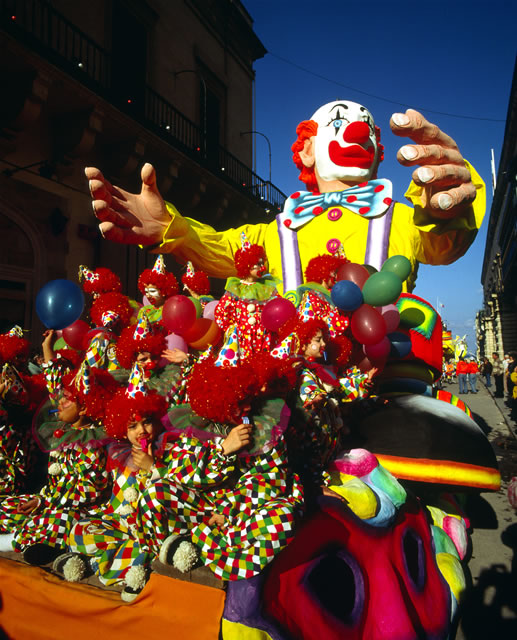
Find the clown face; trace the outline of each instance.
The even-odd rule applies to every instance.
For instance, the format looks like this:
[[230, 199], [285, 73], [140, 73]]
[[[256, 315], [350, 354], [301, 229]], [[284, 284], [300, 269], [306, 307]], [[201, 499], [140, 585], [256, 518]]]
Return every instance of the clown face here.
[[319, 179], [328, 182], [339, 180], [349, 183], [356, 183], [368, 180], [374, 176], [378, 163], [378, 143], [376, 137], [373, 117], [366, 108], [356, 103], [348, 101], [335, 101], [319, 108], [311, 118], [318, 124], [318, 131], [316, 136], [312, 139], [314, 146], [313, 150], [316, 174]]
[[157, 307], [162, 306], [165, 301], [165, 297], [161, 294], [160, 290], [153, 285], [149, 285], [145, 287], [145, 294], [151, 304]]

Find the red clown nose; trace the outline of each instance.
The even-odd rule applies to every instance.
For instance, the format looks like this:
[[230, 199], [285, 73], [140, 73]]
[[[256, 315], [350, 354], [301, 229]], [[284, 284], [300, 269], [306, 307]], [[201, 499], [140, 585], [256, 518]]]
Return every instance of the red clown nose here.
[[345, 142], [350, 143], [354, 143], [363, 144], [369, 139], [370, 131], [369, 125], [365, 122], [360, 121], [356, 121], [349, 124], [346, 128], [343, 135]]

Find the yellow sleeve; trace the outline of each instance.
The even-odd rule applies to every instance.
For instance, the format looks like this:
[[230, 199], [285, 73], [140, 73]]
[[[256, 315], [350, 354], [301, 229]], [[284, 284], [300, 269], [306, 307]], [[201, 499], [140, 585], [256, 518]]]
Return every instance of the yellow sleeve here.
[[420, 263], [435, 265], [444, 265], [452, 263], [466, 253], [473, 241], [482, 223], [486, 208], [486, 192], [484, 182], [470, 163], [464, 161], [471, 174], [472, 181], [476, 189], [476, 197], [473, 203], [466, 208], [458, 215], [450, 219], [442, 219], [435, 217], [424, 205], [424, 188], [419, 186], [412, 182], [405, 195], [414, 205], [413, 221], [419, 237], [415, 245], [416, 258]]
[[182, 262], [192, 261], [195, 267], [203, 270], [211, 277], [225, 278], [236, 275], [233, 258], [235, 251], [241, 247], [241, 232], [244, 231], [250, 243], [264, 246], [266, 231], [269, 224], [263, 223], [242, 226], [222, 231], [217, 231], [210, 226], [182, 216], [173, 205], [166, 203], [167, 209], [171, 216], [171, 220], [164, 234], [162, 243], [154, 252], [171, 253]]

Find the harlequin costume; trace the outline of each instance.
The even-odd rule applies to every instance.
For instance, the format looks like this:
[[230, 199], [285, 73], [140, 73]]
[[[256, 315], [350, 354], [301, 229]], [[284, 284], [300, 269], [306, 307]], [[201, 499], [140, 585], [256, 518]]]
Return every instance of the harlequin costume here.
[[[94, 420], [102, 415], [108, 390], [115, 382], [105, 371], [84, 369], [79, 373], [71, 373], [64, 379], [64, 388], [71, 398], [85, 408], [92, 421], [78, 428], [58, 420], [43, 423], [35, 434], [41, 447], [49, 451], [48, 481], [38, 494], [9, 497], [0, 503], [0, 533], [14, 533], [14, 550], [20, 552], [32, 545], [43, 543], [51, 547], [65, 547], [68, 534], [73, 524], [81, 514], [101, 500], [108, 484], [108, 475], [106, 469], [106, 457], [103, 445], [106, 438], [104, 430]], [[40, 502], [28, 515], [16, 512], [20, 502], [36, 498]]]
[[225, 334], [221, 351], [221, 363], [234, 363], [240, 359], [247, 359], [255, 353], [263, 351], [269, 351], [271, 347], [271, 335], [261, 322], [261, 312], [267, 302], [279, 296], [275, 283], [270, 277], [261, 277], [265, 269], [265, 265], [260, 269], [261, 273], [255, 278], [250, 278], [250, 271], [260, 260], [265, 261], [266, 257], [263, 248], [256, 245], [251, 245], [243, 233], [241, 240], [241, 248], [236, 251], [235, 262], [239, 277], [229, 277], [226, 283], [225, 293], [217, 305], [215, 311], [215, 321]]

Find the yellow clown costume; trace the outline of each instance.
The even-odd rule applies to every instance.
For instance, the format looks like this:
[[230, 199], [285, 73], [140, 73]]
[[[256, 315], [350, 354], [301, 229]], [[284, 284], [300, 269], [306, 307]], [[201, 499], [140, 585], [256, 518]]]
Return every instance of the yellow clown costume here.
[[424, 189], [412, 182], [406, 194], [414, 208], [394, 201], [378, 216], [366, 218], [341, 205], [321, 211], [306, 223], [295, 230], [284, 225], [286, 212], [279, 213], [275, 221], [218, 231], [207, 225], [181, 215], [173, 205], [166, 203], [171, 219], [158, 251], [162, 253], [174, 253], [179, 260], [190, 261], [213, 277], [227, 277], [235, 275], [233, 256], [240, 247], [240, 234], [244, 231], [250, 242], [265, 247], [271, 275], [284, 281], [284, 291], [296, 288], [303, 281], [302, 275], [310, 259], [316, 255], [335, 251], [342, 246], [348, 259], [361, 264], [367, 263], [379, 269], [386, 259], [394, 255], [404, 255], [411, 261], [412, 270], [403, 290], [410, 291], [414, 288], [419, 264], [440, 265], [450, 264], [462, 256], [472, 243], [483, 220], [486, 196], [484, 182], [469, 163], [465, 162], [477, 191], [475, 200], [458, 215], [449, 219], [435, 218], [424, 206]]

